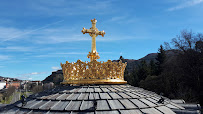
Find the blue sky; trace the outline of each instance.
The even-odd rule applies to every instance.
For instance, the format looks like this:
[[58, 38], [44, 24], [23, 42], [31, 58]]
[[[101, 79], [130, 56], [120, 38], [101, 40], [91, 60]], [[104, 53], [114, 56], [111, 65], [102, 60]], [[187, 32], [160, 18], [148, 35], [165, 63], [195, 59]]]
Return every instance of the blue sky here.
[[49, 75], [55, 70], [60, 69], [60, 62], [65, 63], [65, 61], [76, 62], [78, 58], [84, 61], [89, 61], [86, 56], [91, 49], [91, 37], [87, 34], [83, 35], [81, 31], [83, 27], [87, 28], [91, 28], [91, 19], [96, 18], [97, 20], [97, 28], [106, 32], [105, 37], [97, 36], [97, 50], [100, 55], [100, 61], [106, 61], [109, 59], [113, 60], [118, 59], [120, 55], [127, 59], [138, 59], [143, 57], [149, 53], [155, 53], [159, 47], [164, 42], [168, 42], [177, 35], [184, 29], [191, 30], [196, 33], [203, 31], [203, 0], [125, 0], [127, 1], [121, 0], [70, 0], [1, 0], [0, 7], [0, 76], [14, 77], [19, 79], [42, 80]]

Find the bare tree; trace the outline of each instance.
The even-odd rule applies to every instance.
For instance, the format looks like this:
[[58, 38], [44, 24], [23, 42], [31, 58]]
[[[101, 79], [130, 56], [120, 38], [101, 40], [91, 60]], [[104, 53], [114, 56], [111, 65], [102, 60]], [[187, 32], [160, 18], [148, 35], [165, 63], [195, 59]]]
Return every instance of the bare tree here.
[[39, 85], [37, 85], [33, 87], [32, 90], [33, 93], [38, 93], [43, 91], [43, 86]]
[[13, 86], [9, 86], [3, 94], [2, 99], [6, 101], [7, 99], [8, 101], [8, 99], [12, 94], [13, 96], [13, 92], [14, 93], [16, 88]]
[[[196, 41], [197, 40], [199, 39], [197, 37], [192, 31], [188, 32], [187, 30], [183, 30], [180, 35], [177, 35], [176, 38], [173, 38], [171, 43], [174, 47], [175, 48], [184, 52], [186, 52], [186, 50], [190, 49], [194, 49]], [[169, 44], [167, 43], [165, 43], [166, 45], [168, 44], [169, 47]]]

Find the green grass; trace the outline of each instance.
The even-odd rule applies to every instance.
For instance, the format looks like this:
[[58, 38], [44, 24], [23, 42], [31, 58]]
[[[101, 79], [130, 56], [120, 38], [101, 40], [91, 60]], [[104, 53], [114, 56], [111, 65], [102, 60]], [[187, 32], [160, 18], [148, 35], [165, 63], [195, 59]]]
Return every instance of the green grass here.
[[11, 100], [12, 100], [13, 96], [9, 96], [9, 97], [5, 99], [7, 100], [1, 100], [1, 103], [4, 104], [10, 104]]

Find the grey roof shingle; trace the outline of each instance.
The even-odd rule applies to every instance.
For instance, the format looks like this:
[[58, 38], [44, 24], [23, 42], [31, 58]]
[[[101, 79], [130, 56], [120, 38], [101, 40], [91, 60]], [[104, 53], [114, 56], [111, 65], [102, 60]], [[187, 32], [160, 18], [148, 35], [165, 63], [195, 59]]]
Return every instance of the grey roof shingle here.
[[166, 98], [164, 103], [158, 103], [158, 100], [162, 97], [155, 93], [145, 90], [141, 88], [131, 86], [126, 84], [127, 85], [100, 85], [78, 86], [63, 86], [56, 88], [51, 91], [42, 92], [38, 94], [32, 96], [27, 99], [27, 104], [22, 107], [20, 102], [16, 102], [11, 108], [7, 108], [6, 110], [2, 111], [3, 113], [7, 112], [14, 113], [44, 113], [50, 114], [61, 113], [89, 113], [98, 114], [103, 113], [108, 114], [133, 114], [148, 113], [157, 114], [162, 113], [171, 114], [175, 112], [180, 112], [185, 109], [183, 105], [183, 107], [170, 101], [170, 100]]

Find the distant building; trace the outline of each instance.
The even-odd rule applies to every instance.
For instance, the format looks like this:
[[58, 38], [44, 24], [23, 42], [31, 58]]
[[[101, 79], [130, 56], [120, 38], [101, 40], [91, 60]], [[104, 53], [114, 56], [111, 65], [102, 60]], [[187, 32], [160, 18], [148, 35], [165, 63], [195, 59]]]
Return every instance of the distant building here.
[[4, 78], [2, 77], [0, 77], [0, 81], [4, 81]]
[[7, 88], [13, 86], [17, 89], [21, 86], [21, 82], [19, 81], [10, 81], [12, 82], [7, 82], [6, 87]]
[[30, 83], [38, 85], [41, 85], [43, 83], [40, 81], [32, 81], [28, 82]]

